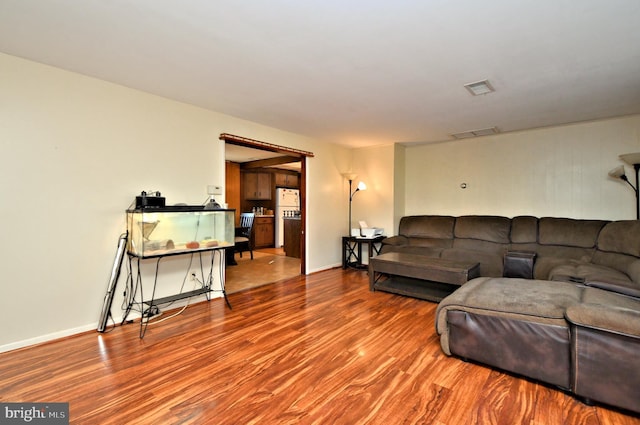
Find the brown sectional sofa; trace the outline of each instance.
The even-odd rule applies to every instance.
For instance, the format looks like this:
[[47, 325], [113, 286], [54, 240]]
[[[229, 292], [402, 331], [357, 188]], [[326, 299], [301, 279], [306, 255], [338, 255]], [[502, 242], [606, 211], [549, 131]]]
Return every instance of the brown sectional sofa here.
[[[479, 262], [481, 277], [468, 282], [440, 302], [436, 315], [436, 327], [444, 352], [548, 383], [575, 394], [587, 401], [592, 400], [640, 413], [640, 261], [640, 220], [614, 221], [522, 216], [511, 218], [495, 216], [408, 216], [401, 219], [398, 235], [384, 240], [382, 252], [407, 252], [432, 257]], [[536, 253], [531, 279], [503, 277], [505, 255], [508, 251]]]
[[424, 215], [403, 217], [400, 222], [398, 235], [383, 240], [382, 252], [406, 252], [444, 259], [480, 262], [480, 276], [503, 277], [504, 255], [509, 251], [528, 251], [536, 254], [533, 278], [541, 280], [585, 281], [583, 284], [640, 297], [640, 221], [634, 220], [620, 221], [586, 220], [564, 218], [520, 216], [512, 218], [497, 216], [441, 216]]

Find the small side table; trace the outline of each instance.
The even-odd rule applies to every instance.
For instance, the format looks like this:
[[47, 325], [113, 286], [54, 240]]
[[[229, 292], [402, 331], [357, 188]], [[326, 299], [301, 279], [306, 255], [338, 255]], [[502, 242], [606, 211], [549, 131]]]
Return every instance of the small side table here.
[[371, 258], [379, 254], [382, 247], [382, 240], [386, 238], [386, 236], [381, 235], [370, 238], [364, 237], [342, 236], [342, 265], [343, 269], [350, 267], [361, 269], [366, 269], [368, 266], [362, 262], [362, 246], [364, 243], [367, 247], [368, 257], [368, 262], [370, 262]]

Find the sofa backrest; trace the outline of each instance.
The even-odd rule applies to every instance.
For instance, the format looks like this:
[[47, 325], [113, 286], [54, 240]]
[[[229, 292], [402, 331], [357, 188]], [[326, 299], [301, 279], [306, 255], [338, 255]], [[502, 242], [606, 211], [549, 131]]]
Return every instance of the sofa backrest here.
[[444, 239], [453, 239], [455, 218], [451, 216], [422, 215], [418, 216], [406, 216], [401, 218], [399, 226], [399, 235], [410, 237]]
[[455, 223], [453, 247], [458, 249], [483, 251], [501, 254], [508, 248], [511, 223], [509, 218], [498, 216], [462, 216], [457, 218]]
[[603, 220], [588, 220], [564, 218], [547, 217], [539, 218], [539, 224], [538, 241], [540, 245], [545, 245], [564, 246], [582, 248], [595, 248], [600, 231], [608, 222]]
[[455, 218], [450, 216], [424, 215], [426, 216], [408, 216], [402, 217], [399, 226], [399, 235], [408, 238], [409, 248], [404, 248], [403, 252], [419, 252], [421, 248], [435, 248], [439, 249], [451, 247], [453, 242], [453, 231]]
[[599, 251], [624, 254], [633, 256], [640, 257], [640, 221], [636, 220], [624, 220], [620, 221], [615, 221], [607, 223], [602, 229], [597, 240], [597, 247]]
[[537, 243], [538, 237], [538, 218], [533, 216], [516, 216], [511, 221], [511, 230], [510, 239], [512, 243], [519, 244], [528, 244]]
[[507, 244], [511, 241], [509, 239], [511, 224], [511, 219], [499, 216], [461, 216], [456, 219], [454, 234], [455, 238], [473, 239], [486, 241], [503, 244]]
[[588, 262], [592, 260], [600, 231], [608, 221], [601, 220], [589, 220], [551, 217], [543, 217], [538, 220], [538, 244], [535, 250], [537, 254], [534, 273], [536, 278], [547, 278], [551, 270], [560, 264], [564, 264], [569, 260], [581, 262]]
[[640, 284], [640, 221], [636, 220], [624, 220], [611, 222], [605, 225], [601, 231], [597, 243], [597, 249], [593, 257], [593, 262], [599, 264], [616, 269], [629, 275], [634, 282]]

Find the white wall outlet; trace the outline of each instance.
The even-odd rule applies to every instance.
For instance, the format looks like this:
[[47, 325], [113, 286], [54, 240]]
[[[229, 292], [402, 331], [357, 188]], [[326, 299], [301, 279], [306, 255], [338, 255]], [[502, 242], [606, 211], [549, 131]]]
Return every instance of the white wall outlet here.
[[222, 186], [218, 185], [208, 185], [207, 188], [207, 194], [210, 195], [222, 195]]

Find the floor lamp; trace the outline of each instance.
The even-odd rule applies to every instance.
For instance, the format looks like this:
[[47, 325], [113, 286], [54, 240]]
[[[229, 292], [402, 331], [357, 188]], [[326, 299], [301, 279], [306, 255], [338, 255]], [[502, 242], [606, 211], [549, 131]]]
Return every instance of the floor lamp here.
[[624, 181], [634, 190], [636, 198], [636, 219], [640, 220], [640, 204], [639, 183], [640, 161], [640, 153], [631, 153], [629, 154], [624, 154], [619, 156], [622, 160], [629, 164], [633, 166], [635, 171], [635, 179], [636, 183], [635, 186], [630, 182], [625, 173], [624, 165], [617, 167], [609, 172], [609, 176], [620, 179]]
[[349, 225], [347, 234], [349, 237], [354, 236], [351, 234], [352, 224], [352, 201], [354, 196], [357, 192], [362, 190], [366, 190], [366, 184], [363, 182], [359, 182], [357, 187], [352, 193], [352, 184], [358, 174], [350, 173], [342, 173], [343, 177], [345, 177], [349, 182]]

